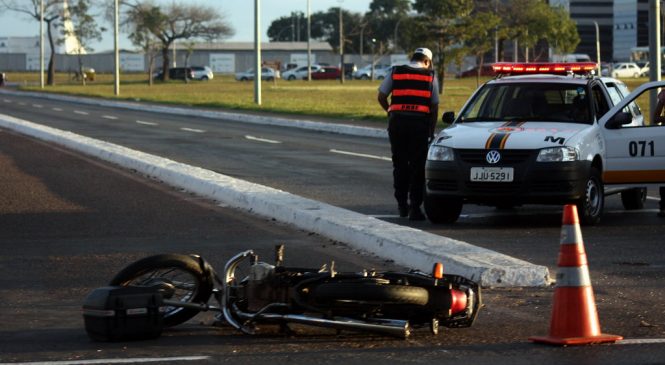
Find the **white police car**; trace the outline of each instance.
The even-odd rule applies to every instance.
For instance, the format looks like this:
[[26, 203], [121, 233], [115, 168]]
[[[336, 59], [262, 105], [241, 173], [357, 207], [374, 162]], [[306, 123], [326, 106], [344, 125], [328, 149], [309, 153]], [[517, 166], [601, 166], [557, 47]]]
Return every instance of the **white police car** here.
[[626, 86], [618, 79], [593, 77], [594, 63], [537, 64], [531, 63], [493, 65], [498, 77], [480, 86], [466, 103], [456, 119], [453, 112], [444, 113], [443, 120], [452, 125], [439, 133], [430, 147], [426, 169], [426, 187], [425, 212], [433, 223], [452, 223], [459, 217], [463, 204], [470, 203], [508, 207], [525, 204], [577, 204], [580, 218], [586, 224], [598, 223], [602, 214], [605, 194], [620, 193], [625, 209], [639, 209], [644, 205], [647, 183], [665, 183], [665, 126], [656, 125], [642, 110], [655, 103], [657, 89], [665, 86], [665, 81], [642, 85], [630, 95]]

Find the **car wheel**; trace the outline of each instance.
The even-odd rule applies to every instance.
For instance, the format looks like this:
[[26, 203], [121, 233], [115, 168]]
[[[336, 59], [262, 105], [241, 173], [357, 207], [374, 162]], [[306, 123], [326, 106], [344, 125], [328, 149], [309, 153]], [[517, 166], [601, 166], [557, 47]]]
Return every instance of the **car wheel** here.
[[647, 188], [635, 188], [621, 192], [621, 200], [623, 205], [626, 210], [635, 210], [642, 209], [646, 201], [647, 193]]
[[425, 212], [431, 223], [438, 224], [447, 224], [454, 223], [459, 218], [463, 205], [462, 199], [456, 198], [446, 198], [427, 196], [426, 195], [424, 203]]
[[637, 73], [634, 73], [633, 77], [636, 78], [638, 78], [640, 76], [639, 73], [635, 72]]
[[293, 75], [291, 75], [288, 77], [288, 81], [292, 81], [296, 79], [297, 78]]
[[382, 80], [386, 77], [382, 76], [378, 76], [377, 80], [378, 78], [378, 80]]
[[359, 78], [362, 80], [367, 80], [370, 78], [366, 75], [363, 75]]
[[584, 188], [584, 195], [577, 203], [579, 218], [582, 224], [589, 225], [593, 225], [600, 222], [604, 206], [604, 189], [600, 171], [596, 168], [592, 166]]
[[242, 81], [248, 81], [248, 78], [244, 77], [243, 77], [239, 80]]
[[199, 80], [203, 81], [207, 81], [210, 79], [206, 76], [204, 76]]
[[274, 77], [268, 77], [267, 76], [266, 81], [273, 81], [274, 79]]

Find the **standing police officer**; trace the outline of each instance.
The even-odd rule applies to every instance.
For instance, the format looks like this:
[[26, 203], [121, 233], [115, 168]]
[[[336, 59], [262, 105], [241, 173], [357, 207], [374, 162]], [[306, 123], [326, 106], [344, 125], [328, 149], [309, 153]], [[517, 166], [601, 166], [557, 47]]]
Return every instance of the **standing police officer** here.
[[[389, 118], [388, 132], [391, 145], [393, 168], [394, 188], [400, 217], [408, 216], [410, 220], [422, 220], [426, 219], [420, 207], [423, 203], [425, 183], [425, 166], [428, 149], [428, 142], [434, 137], [434, 129], [437, 121], [439, 100], [438, 93], [438, 83], [432, 66], [432, 52], [426, 48], [417, 48], [414, 53], [409, 64], [395, 67], [389, 76], [385, 78], [379, 88], [378, 101], [382, 108], [388, 112]], [[389, 104], [388, 95], [392, 96]]]

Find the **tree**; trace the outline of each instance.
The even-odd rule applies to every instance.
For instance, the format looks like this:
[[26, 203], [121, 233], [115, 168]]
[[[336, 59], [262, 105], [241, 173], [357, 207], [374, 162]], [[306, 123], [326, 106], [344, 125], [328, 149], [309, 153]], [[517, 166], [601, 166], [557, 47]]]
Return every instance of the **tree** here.
[[482, 69], [484, 58], [483, 56], [494, 47], [494, 39], [491, 35], [499, 25], [502, 19], [497, 15], [491, 12], [485, 11], [481, 11], [468, 18], [468, 24], [467, 22], [464, 44], [469, 53], [473, 54], [476, 57], [478, 65], [478, 76], [480, 76]]
[[[403, 26], [411, 6], [410, 0], [373, 0], [370, 4], [369, 11], [365, 16], [370, 30], [369, 35], [377, 41], [386, 44], [392, 44], [392, 49], [395, 50], [399, 47], [398, 39], [400, 34], [404, 33], [408, 28]], [[403, 31], [397, 32], [398, 28]]]
[[[230, 36], [234, 33], [232, 29], [215, 8], [209, 6], [186, 4], [174, 2], [168, 5], [159, 7], [149, 0], [136, 0], [127, 2], [130, 7], [127, 18], [129, 22], [140, 22], [134, 24], [135, 29], [144, 29], [149, 31], [160, 43], [163, 62], [162, 69], [162, 80], [168, 80], [170, 59], [169, 50], [175, 41], [181, 39], [189, 40], [200, 39], [209, 41]], [[151, 12], [147, 18], [145, 13], [140, 9], [147, 9]]]
[[443, 93], [446, 60], [448, 56], [456, 58], [461, 57], [461, 42], [464, 38], [467, 31], [468, 18], [473, 8], [473, 0], [415, 0], [412, 8], [418, 12], [411, 25], [412, 29], [410, 42], [431, 48], [438, 55], [438, 59], [433, 60], [436, 68], [439, 81], [439, 93]]
[[[56, 20], [60, 18], [61, 14], [61, 8], [62, 0], [44, 0], [44, 22], [46, 25], [48, 39], [51, 51], [50, 58], [48, 63], [47, 82], [48, 85], [55, 85], [55, 56], [56, 52], [55, 47], [56, 39], [54, 39], [53, 29], [57, 26]], [[41, 0], [0, 0], [0, 6], [8, 10], [26, 14], [33, 18], [39, 22], [41, 19], [41, 13], [40, 8]]]
[[574, 52], [580, 41], [580, 38], [577, 29], [576, 23], [570, 18], [570, 14], [561, 6], [552, 7], [551, 30], [547, 38], [549, 45], [553, 48], [554, 52], [562, 54]]
[[[272, 21], [268, 29], [267, 34], [270, 42], [284, 42], [307, 41], [307, 18], [303, 12], [293, 12], [288, 16], [284, 16]], [[312, 27], [311, 31], [313, 40], [321, 37], [321, 33], [319, 28]]]
[[86, 83], [86, 75], [83, 68], [83, 62], [82, 55], [89, 51], [94, 51], [89, 45], [89, 41], [94, 40], [101, 41], [102, 30], [98, 27], [94, 17], [91, 14], [91, 7], [90, 0], [78, 0], [73, 5], [69, 6], [69, 17], [62, 17], [62, 22], [71, 21], [71, 28], [64, 24], [61, 27], [64, 38], [71, 37], [77, 39], [76, 49], [74, 50], [77, 55], [78, 61], [78, 74], [84, 86]]
[[148, 72], [149, 84], [151, 87], [153, 83], [154, 67], [154, 62], [160, 50], [159, 44], [160, 42], [150, 29], [155, 29], [165, 20], [161, 19], [164, 17], [159, 8], [153, 4], [138, 4], [132, 8], [132, 10], [128, 12], [128, 16], [123, 23], [124, 27], [128, 28], [129, 34], [128, 38], [132, 41], [132, 43], [142, 49], [148, 58]]

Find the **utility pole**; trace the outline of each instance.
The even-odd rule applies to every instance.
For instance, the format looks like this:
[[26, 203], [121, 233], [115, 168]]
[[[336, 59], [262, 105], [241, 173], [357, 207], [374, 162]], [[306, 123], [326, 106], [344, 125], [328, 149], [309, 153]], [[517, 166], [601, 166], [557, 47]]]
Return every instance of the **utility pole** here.
[[601, 67], [600, 46], [600, 36], [598, 23], [595, 21], [593, 21], [595, 27], [596, 35], [596, 50], [597, 68], [598, 76], [602, 76], [601, 71]]
[[[661, 45], [660, 32], [661, 28], [660, 19], [660, 0], [649, 0], [649, 69], [650, 81], [660, 81], [661, 77], [660, 73], [662, 56], [661, 55]], [[657, 90], [654, 90], [650, 96], [650, 110], [655, 110], [657, 102]]]
[[119, 7], [118, 0], [115, 0], [114, 5], [115, 6], [114, 11], [114, 93], [117, 97], [120, 93], [120, 77], [119, 46]]
[[257, 105], [261, 105], [261, 55], [260, 32], [260, 0], [255, 0], [255, 60], [254, 95], [254, 100]]
[[341, 3], [342, 5], [343, 0], [340, 0], [339, 15], [339, 43], [340, 65], [340, 83], [344, 84], [344, 55], [343, 46], [344, 42], [343, 37], [343, 27], [342, 8]]
[[307, 80], [311, 82], [311, 68], [312, 64], [311, 59], [311, 7], [310, 0], [307, 0]]
[[40, 56], [40, 88], [44, 88], [45, 84], [44, 75], [44, 32], [43, 28], [44, 18], [44, 0], [41, 0], [40, 3]]

